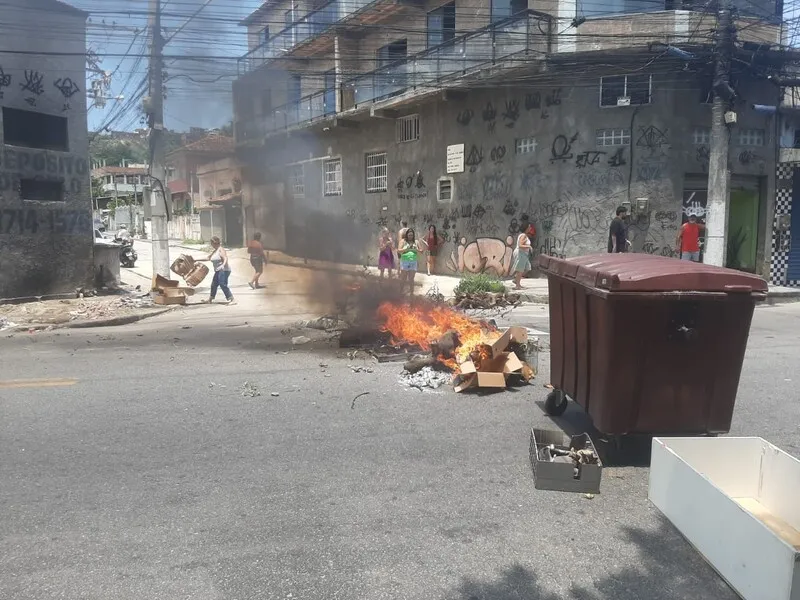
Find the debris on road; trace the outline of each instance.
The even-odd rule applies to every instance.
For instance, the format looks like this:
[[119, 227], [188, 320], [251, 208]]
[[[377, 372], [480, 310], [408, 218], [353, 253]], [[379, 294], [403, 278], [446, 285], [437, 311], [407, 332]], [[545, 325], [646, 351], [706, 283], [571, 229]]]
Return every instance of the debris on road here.
[[291, 339], [292, 346], [293, 345], [301, 345], [306, 344], [312, 341], [311, 339], [305, 336], [296, 336]]
[[271, 392], [270, 396], [271, 395], [273, 397], [279, 397], [279, 393], [277, 392]]
[[170, 268], [173, 272], [182, 277], [187, 284], [193, 288], [199, 285], [205, 278], [208, 274], [209, 270], [207, 266], [194, 260], [191, 256], [182, 253], [172, 264]]
[[348, 365], [349, 368], [355, 373], [365, 372], [366, 373], [373, 373], [374, 371], [372, 367], [361, 366], [353, 365]]
[[369, 395], [369, 392], [362, 392], [354, 397], [351, 404], [351, 409], [355, 409], [355, 404], [357, 399], [364, 396]]
[[247, 397], [257, 397], [261, 395], [261, 394], [257, 387], [253, 384], [249, 382], [245, 382], [242, 387], [241, 395]]
[[13, 328], [16, 327], [16, 323], [12, 322], [6, 317], [0, 317], [0, 331]]
[[165, 278], [157, 274], [153, 278], [152, 290], [155, 294], [153, 302], [160, 305], [185, 305], [188, 297], [194, 294], [195, 290], [191, 288], [179, 287], [179, 282]]
[[455, 308], [463, 310], [472, 309], [507, 308], [518, 306], [521, 302], [521, 298], [519, 294], [510, 293], [506, 291], [497, 293], [489, 292], [478, 292], [466, 294], [457, 294], [454, 298], [450, 300], [450, 305]]
[[401, 373], [400, 380], [402, 384], [422, 390], [424, 388], [438, 389], [444, 385], [451, 383], [453, 377], [451, 374], [435, 369], [431, 366], [425, 366], [414, 372], [410, 372], [405, 370]]

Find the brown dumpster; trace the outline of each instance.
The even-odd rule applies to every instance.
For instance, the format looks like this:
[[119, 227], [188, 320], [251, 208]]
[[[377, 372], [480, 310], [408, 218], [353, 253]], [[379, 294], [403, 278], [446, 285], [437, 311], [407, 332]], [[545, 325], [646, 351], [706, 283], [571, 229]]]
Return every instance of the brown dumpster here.
[[650, 255], [629, 253], [590, 255], [567, 259], [539, 256], [540, 269], [548, 274], [551, 338], [551, 381], [554, 388], [545, 405], [549, 415], [562, 415], [570, 397], [588, 413], [598, 431], [615, 436], [633, 433], [700, 434], [728, 433], [755, 302], [766, 298], [767, 283], [758, 276], [718, 267]]

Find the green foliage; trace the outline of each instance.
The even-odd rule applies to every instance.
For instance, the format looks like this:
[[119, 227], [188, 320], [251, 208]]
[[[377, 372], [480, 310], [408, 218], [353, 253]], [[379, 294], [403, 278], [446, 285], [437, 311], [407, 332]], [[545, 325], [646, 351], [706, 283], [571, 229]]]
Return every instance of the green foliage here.
[[100, 162], [104, 161], [108, 166], [121, 166], [123, 161], [137, 163], [147, 163], [147, 148], [144, 140], [140, 143], [132, 141], [118, 139], [109, 135], [101, 135], [94, 138], [90, 144], [90, 155], [93, 162]]
[[497, 278], [484, 273], [474, 274], [465, 275], [459, 282], [454, 291], [456, 295], [474, 294], [483, 292], [502, 293], [506, 291], [505, 285]]

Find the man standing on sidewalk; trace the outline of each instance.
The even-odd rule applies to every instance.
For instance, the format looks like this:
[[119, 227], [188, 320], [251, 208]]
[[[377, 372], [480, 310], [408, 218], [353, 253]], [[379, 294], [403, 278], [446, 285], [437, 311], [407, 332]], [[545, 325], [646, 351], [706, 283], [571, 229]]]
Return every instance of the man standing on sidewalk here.
[[679, 248], [681, 260], [686, 260], [694, 262], [700, 262], [700, 246], [699, 244], [700, 232], [705, 229], [705, 225], [698, 222], [696, 215], [692, 214], [688, 217], [688, 222], [683, 224], [679, 230], [676, 239], [676, 246]]
[[616, 208], [616, 216], [611, 222], [609, 231], [608, 250], [609, 253], [622, 253], [627, 252], [627, 234], [624, 220], [627, 215], [627, 209], [623, 206]]

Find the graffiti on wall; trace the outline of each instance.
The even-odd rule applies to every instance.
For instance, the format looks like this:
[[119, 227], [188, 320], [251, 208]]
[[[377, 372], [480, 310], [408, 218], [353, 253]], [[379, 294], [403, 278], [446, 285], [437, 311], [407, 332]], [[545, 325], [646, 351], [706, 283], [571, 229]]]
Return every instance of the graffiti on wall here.
[[50, 209], [4, 209], [0, 210], [0, 234], [33, 235], [39, 233], [46, 233], [56, 235], [90, 235], [94, 227], [90, 211]]
[[9, 88], [11, 86], [12, 78], [12, 74], [6, 74], [0, 65], [0, 99], [4, 99], [4, 94], [5, 88]]
[[666, 157], [665, 150], [669, 148], [669, 142], [666, 130], [662, 130], [653, 125], [640, 128], [639, 136], [635, 145], [641, 149], [642, 154], [639, 160], [646, 161], [660, 160]]
[[495, 131], [497, 111], [491, 101], [488, 101], [483, 110], [482, 113], [483, 122], [487, 124], [487, 131], [491, 133]]
[[483, 162], [484, 157], [482, 148], [475, 145], [472, 145], [465, 161], [465, 163], [469, 168], [470, 172], [475, 172], [480, 164]]
[[396, 184], [397, 196], [399, 200], [423, 200], [427, 198], [428, 194], [422, 171], [417, 171], [414, 175], [400, 176]]
[[580, 133], [577, 132], [570, 137], [563, 134], [557, 135], [554, 139], [551, 146], [551, 155], [550, 162], [552, 163], [557, 161], [566, 162], [574, 157], [573, 149], [573, 145], [578, 139]]
[[66, 190], [74, 194], [80, 194], [88, 182], [89, 169], [87, 160], [70, 156], [57, 156], [51, 152], [5, 148], [0, 154], [0, 193], [14, 190], [19, 185], [18, 181], [23, 175], [30, 174], [43, 179], [63, 180]]
[[447, 261], [447, 266], [452, 272], [465, 273], [490, 273], [500, 277], [508, 275], [510, 269], [513, 250], [513, 238], [509, 236], [504, 240], [496, 238], [486, 237], [478, 238], [468, 244], [465, 237], [460, 238], [457, 246]]

